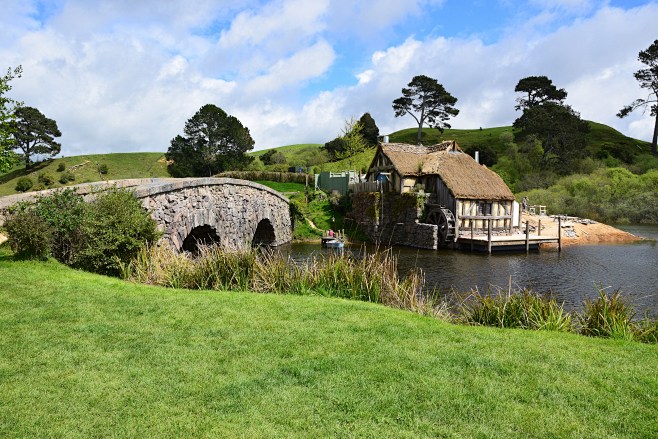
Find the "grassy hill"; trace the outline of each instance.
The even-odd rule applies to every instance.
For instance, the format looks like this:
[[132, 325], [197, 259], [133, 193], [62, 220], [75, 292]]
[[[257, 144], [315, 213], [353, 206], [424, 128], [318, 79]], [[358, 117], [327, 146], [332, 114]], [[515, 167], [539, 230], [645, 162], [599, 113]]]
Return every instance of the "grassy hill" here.
[[[111, 180], [133, 178], [145, 178], [168, 177], [167, 165], [163, 153], [158, 152], [154, 153], [121, 153], [77, 156], [60, 158], [45, 161], [35, 165], [27, 172], [22, 164], [6, 174], [0, 174], [0, 196], [9, 195], [16, 193], [15, 188], [17, 180], [24, 176], [31, 178], [36, 188], [39, 174], [50, 175], [54, 180], [53, 188], [82, 183], [100, 181], [101, 179], [97, 165], [106, 165], [109, 171], [102, 179]], [[65, 184], [59, 182], [60, 175], [67, 172], [74, 174], [75, 180]], [[65, 167], [65, 171], [57, 171], [62, 163]], [[82, 165], [75, 169], [71, 169], [78, 165]]]
[[373, 304], [318, 297], [264, 295], [242, 292], [186, 291], [143, 286], [74, 270], [53, 262], [14, 261], [5, 248], [0, 248], [0, 365], [0, 437], [87, 437], [110, 436], [139, 437], [358, 437], [559, 437], [618, 438], [655, 437], [658, 432], [656, 409], [658, 405], [658, 350], [656, 345], [584, 337], [572, 334], [461, 326]]

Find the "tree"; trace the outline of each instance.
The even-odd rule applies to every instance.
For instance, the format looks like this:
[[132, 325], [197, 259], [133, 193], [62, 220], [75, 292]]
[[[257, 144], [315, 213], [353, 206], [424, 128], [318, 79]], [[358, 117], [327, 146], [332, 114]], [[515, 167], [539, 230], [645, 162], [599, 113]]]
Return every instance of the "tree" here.
[[170, 173], [176, 177], [203, 176], [211, 176], [222, 171], [241, 169], [247, 166], [253, 159], [244, 153], [254, 148], [254, 141], [251, 136], [248, 128], [244, 127], [238, 119], [229, 115], [220, 108], [209, 103], [200, 108], [195, 115], [186, 122], [184, 129], [185, 136], [178, 135], [172, 140], [165, 157], [173, 162], [169, 167]]
[[590, 127], [588, 122], [581, 119], [579, 114], [569, 106], [550, 102], [546, 102], [525, 109], [523, 115], [514, 122], [514, 127], [522, 129], [522, 137], [526, 139], [533, 136], [540, 140], [543, 151], [542, 163], [544, 168], [551, 167], [558, 171], [564, 172], [572, 170], [577, 160], [585, 157]]
[[340, 135], [331, 141], [327, 143], [321, 148], [328, 152], [332, 160], [342, 159], [347, 158], [364, 151], [368, 146], [368, 145], [362, 134], [363, 125], [353, 117], [344, 121], [344, 126], [342, 130], [342, 135]]
[[407, 87], [402, 89], [403, 96], [393, 101], [393, 107], [396, 117], [400, 117], [408, 114], [412, 116], [418, 124], [417, 144], [421, 143], [422, 128], [425, 123], [430, 127], [439, 129], [442, 133], [445, 128], [451, 128], [447, 121], [451, 117], [458, 115], [459, 111], [454, 106], [458, 100], [445, 90], [445, 88], [434, 79], [423, 75], [419, 75], [414, 77]]
[[371, 117], [370, 113], [366, 112], [362, 116], [359, 120], [359, 122], [362, 126], [361, 133], [368, 146], [376, 146], [379, 141], [379, 129], [376, 124], [374, 119]]
[[526, 93], [526, 96], [517, 98], [518, 105], [514, 108], [518, 111], [522, 109], [524, 110], [546, 102], [551, 102], [559, 104], [563, 103], [567, 96], [567, 92], [563, 89], [558, 89], [552, 82], [552, 80], [545, 76], [532, 76], [521, 79], [515, 87], [515, 92], [519, 92]]
[[37, 109], [32, 107], [19, 107], [15, 110], [16, 120], [14, 121], [15, 127], [15, 131], [13, 134], [15, 141], [14, 149], [20, 149], [23, 153], [26, 169], [30, 168], [30, 157], [36, 154], [42, 154], [54, 156], [61, 151], [61, 144], [54, 140], [62, 135], [55, 121], [47, 117]]
[[14, 69], [8, 68], [7, 72], [4, 76], [0, 77], [0, 172], [6, 172], [15, 162], [15, 156], [12, 151], [14, 144], [14, 139], [13, 134], [15, 127], [14, 123], [15, 117], [15, 108], [22, 104], [4, 95], [12, 89], [10, 84], [11, 80], [21, 77], [23, 67], [19, 66]]
[[648, 96], [644, 99], [638, 99], [623, 108], [618, 112], [617, 116], [622, 118], [627, 116], [636, 109], [641, 107], [650, 108], [650, 114], [655, 118], [654, 129], [652, 140], [652, 152], [654, 155], [658, 154], [657, 143], [658, 145], [658, 40], [655, 40], [646, 50], [640, 51], [638, 57], [639, 61], [646, 65], [649, 68], [641, 69], [634, 73], [634, 77], [640, 84], [641, 88], [649, 90]]

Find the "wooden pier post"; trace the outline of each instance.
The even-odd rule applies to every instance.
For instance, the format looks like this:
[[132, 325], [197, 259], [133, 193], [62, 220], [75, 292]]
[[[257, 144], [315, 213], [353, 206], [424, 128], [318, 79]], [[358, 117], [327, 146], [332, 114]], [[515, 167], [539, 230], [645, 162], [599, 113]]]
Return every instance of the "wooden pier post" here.
[[473, 242], [474, 236], [474, 221], [472, 220], [470, 220], [470, 225], [471, 239], [470, 248], [472, 253], [474, 250], [474, 240]]
[[538, 236], [541, 236], [541, 219], [538, 220], [538, 226], [537, 231]]
[[561, 217], [558, 217], [558, 251], [561, 252]]
[[492, 228], [491, 219], [488, 219], [488, 254], [491, 254], [492, 252]]
[[529, 221], [526, 221], [525, 241], [526, 249], [526, 253], [529, 253]]

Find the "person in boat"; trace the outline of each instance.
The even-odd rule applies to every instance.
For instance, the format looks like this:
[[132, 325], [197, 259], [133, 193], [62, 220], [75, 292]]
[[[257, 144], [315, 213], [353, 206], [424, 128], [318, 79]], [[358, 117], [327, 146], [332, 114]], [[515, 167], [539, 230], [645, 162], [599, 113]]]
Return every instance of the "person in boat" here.
[[329, 229], [328, 234], [329, 237], [331, 238], [335, 237], [333, 236], [335, 235], [333, 230], [331, 229]]

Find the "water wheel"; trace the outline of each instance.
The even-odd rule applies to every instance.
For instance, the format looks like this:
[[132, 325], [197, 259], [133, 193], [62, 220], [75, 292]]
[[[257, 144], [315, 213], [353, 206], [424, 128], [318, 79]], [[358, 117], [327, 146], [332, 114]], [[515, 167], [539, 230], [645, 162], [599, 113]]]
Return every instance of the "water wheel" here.
[[441, 246], [445, 246], [454, 240], [455, 234], [455, 217], [449, 209], [437, 206], [431, 208], [427, 216], [426, 222], [430, 224], [438, 225], [438, 244]]

